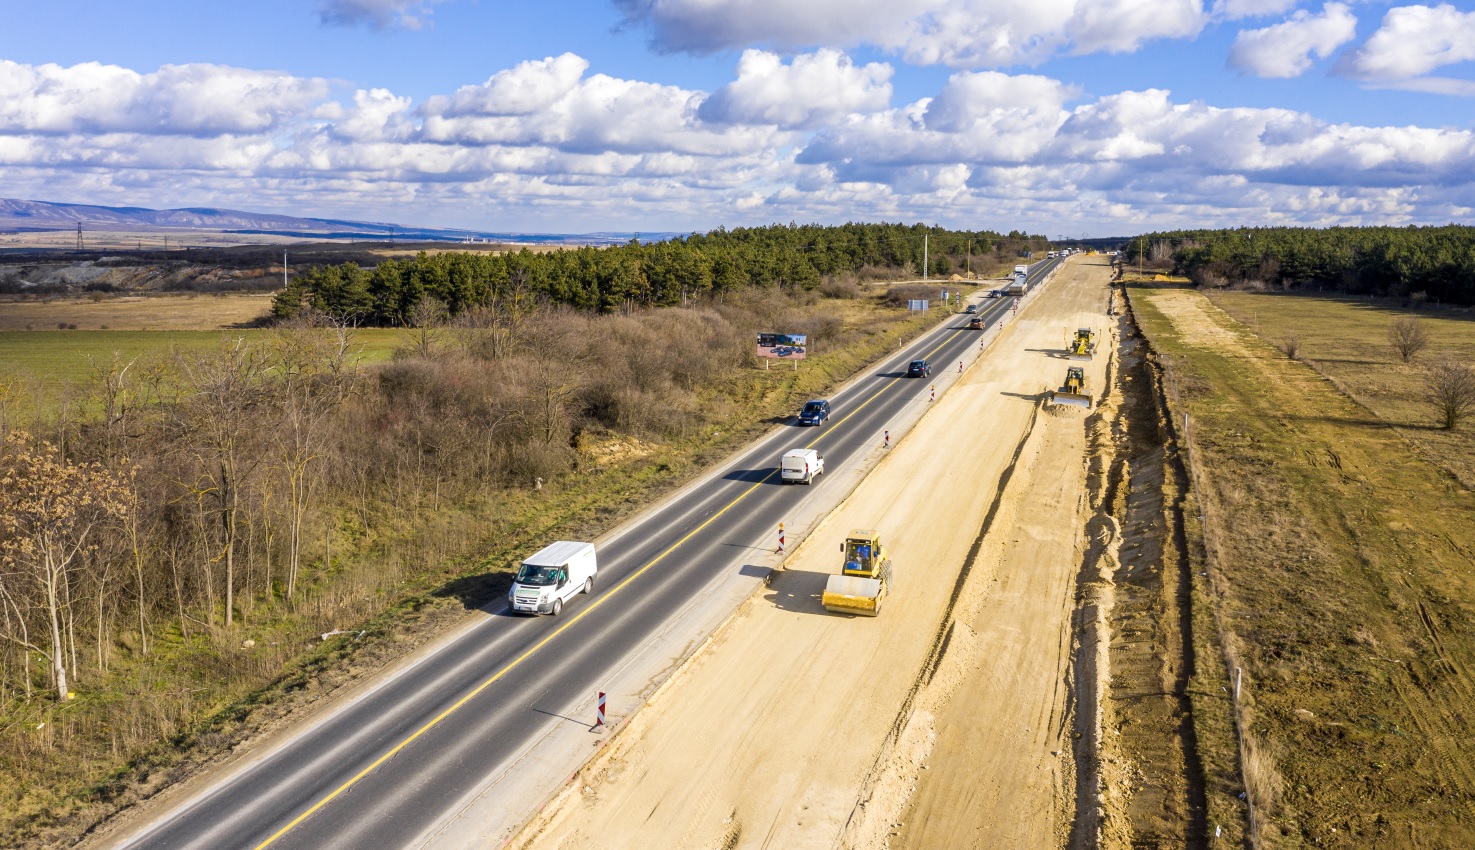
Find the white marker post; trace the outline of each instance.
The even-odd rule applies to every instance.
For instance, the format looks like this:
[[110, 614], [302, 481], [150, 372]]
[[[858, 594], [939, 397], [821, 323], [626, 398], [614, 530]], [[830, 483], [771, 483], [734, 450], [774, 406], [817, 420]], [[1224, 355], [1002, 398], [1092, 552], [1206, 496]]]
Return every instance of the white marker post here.
[[596, 720], [594, 726], [595, 730], [600, 730], [604, 728], [606, 724], [606, 693], [602, 691], [598, 692], [597, 703]]
[[778, 534], [778, 553], [785, 553], [785, 535], [783, 523], [779, 523]]

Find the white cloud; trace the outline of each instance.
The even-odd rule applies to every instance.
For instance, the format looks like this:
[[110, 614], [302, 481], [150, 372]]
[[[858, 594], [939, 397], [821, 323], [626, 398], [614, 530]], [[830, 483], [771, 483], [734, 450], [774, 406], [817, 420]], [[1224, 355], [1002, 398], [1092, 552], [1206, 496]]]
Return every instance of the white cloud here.
[[1439, 222], [1468, 217], [1475, 176], [1475, 131], [1329, 124], [1303, 112], [1178, 103], [1167, 90], [1124, 91], [1077, 103], [1080, 93], [1050, 76], [955, 71], [933, 96], [892, 106], [889, 65], [857, 65], [837, 51], [824, 50], [787, 61], [756, 50], [744, 55], [731, 82], [713, 93], [589, 72], [589, 62], [573, 54], [520, 63], [476, 84], [418, 102], [385, 89], [364, 89], [336, 98], [325, 81], [218, 66], [170, 66], [148, 74], [97, 64], [66, 68], [0, 63], [0, 167], [7, 194], [150, 206], [213, 205], [415, 223], [530, 229], [689, 229], [780, 220], [924, 219], [961, 225], [1057, 230], [1084, 223], [1121, 230], [1201, 224]]
[[35, 66], [0, 60], [0, 133], [136, 132], [150, 135], [240, 133], [263, 132], [297, 116], [329, 93], [326, 81], [281, 73], [203, 64], [167, 65], [152, 74], [142, 74], [114, 65], [84, 63], [68, 67], [51, 64]]
[[449, 117], [474, 115], [483, 116], [507, 116], [528, 115], [553, 106], [576, 88], [589, 65], [588, 61], [572, 53], [566, 53], [556, 57], [521, 62], [512, 69], [499, 71], [483, 84], [464, 86], [450, 97], [433, 97], [426, 102], [423, 112]]
[[1448, 3], [1432, 7], [1420, 5], [1393, 8], [1386, 13], [1379, 29], [1363, 45], [1344, 56], [1337, 69], [1348, 76], [1371, 81], [1394, 81], [1420, 77], [1439, 67], [1475, 59], [1475, 12], [1461, 12]]
[[1319, 16], [1299, 9], [1286, 21], [1266, 28], [1240, 31], [1228, 57], [1228, 66], [1263, 77], [1289, 78], [1301, 75], [1311, 67], [1314, 57], [1325, 58], [1355, 37], [1357, 18], [1345, 4], [1333, 2], [1326, 4]]
[[646, 153], [658, 151], [707, 156], [739, 154], [764, 147], [774, 135], [773, 128], [709, 125], [697, 116], [706, 94], [673, 86], [619, 79], [601, 74], [584, 77], [587, 61], [571, 53], [559, 57], [523, 63], [494, 75], [484, 84], [463, 87], [450, 97], [432, 97], [417, 111], [422, 119], [420, 140], [450, 145], [541, 145], [572, 153]]
[[323, 23], [336, 25], [351, 26], [362, 24], [378, 30], [395, 29], [419, 30], [428, 23], [433, 10], [433, 5], [445, 0], [319, 0], [318, 13]]
[[787, 66], [777, 54], [751, 49], [744, 52], [738, 64], [736, 80], [716, 90], [697, 110], [702, 121], [723, 124], [770, 124], [789, 129], [812, 128], [839, 120], [852, 113], [877, 111], [888, 106], [891, 98], [891, 67], [880, 62], [857, 67], [842, 51], [831, 49], [795, 56]]
[[[1200, 0], [909, 0], [811, 0], [801, 4], [780, 0], [614, 0], [628, 22], [646, 27], [657, 50], [707, 53], [758, 45], [791, 50], [819, 46], [873, 45], [899, 53], [907, 62], [965, 67], [994, 67], [1037, 62], [1057, 53], [1128, 52], [1153, 39], [1194, 37], [1211, 18]], [[1288, 0], [1261, 0], [1261, 5], [1283, 5]]]

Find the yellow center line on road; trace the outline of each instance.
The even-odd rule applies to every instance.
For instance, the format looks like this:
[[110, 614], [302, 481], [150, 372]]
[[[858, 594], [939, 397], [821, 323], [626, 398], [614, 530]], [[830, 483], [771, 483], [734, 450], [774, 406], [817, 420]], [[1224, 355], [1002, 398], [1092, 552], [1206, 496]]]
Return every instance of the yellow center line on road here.
[[[817, 437], [803, 448], [814, 448], [821, 440], [858, 413], [873, 400], [903, 378], [899, 376], [891, 380], [835, 424], [827, 431]], [[954, 329], [952, 333], [940, 342], [932, 349], [924, 353], [922, 359], [926, 359], [932, 356], [955, 337], [964, 331], [960, 329]], [[739, 499], [748, 494], [744, 493]]]
[[[253, 850], [263, 850], [343, 793], [493, 684], [501, 679], [557, 637], [574, 626], [582, 619], [653, 567], [744, 499], [755, 490], [773, 478], [778, 470], [773, 470], [657, 556], [590, 604], [560, 627], [535, 644], [464, 696], [300, 814], [256, 846]], [[894, 378], [832, 427], [839, 427], [902, 378]], [[930, 357], [963, 331], [956, 330], [923, 356]], [[817, 438], [807, 447], [811, 447], [821, 438]]]

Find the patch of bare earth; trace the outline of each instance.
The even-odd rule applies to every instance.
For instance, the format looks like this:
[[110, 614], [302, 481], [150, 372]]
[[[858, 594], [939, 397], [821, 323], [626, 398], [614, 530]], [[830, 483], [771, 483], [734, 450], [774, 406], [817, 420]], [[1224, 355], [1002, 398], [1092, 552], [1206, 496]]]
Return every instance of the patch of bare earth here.
[[1100, 823], [1081, 822], [1076, 845], [1109, 848], [1206, 847], [1206, 809], [1194, 718], [1188, 692], [1194, 671], [1188, 542], [1183, 531], [1182, 499], [1188, 486], [1175, 441], [1167, 427], [1144, 347], [1128, 314], [1124, 316], [1112, 391], [1094, 423], [1095, 464], [1091, 491], [1095, 514], [1090, 523], [1093, 541], [1083, 573], [1097, 582], [1086, 584], [1086, 596], [1096, 595], [1108, 647], [1105, 680], [1099, 693], [1102, 729], [1098, 755]]

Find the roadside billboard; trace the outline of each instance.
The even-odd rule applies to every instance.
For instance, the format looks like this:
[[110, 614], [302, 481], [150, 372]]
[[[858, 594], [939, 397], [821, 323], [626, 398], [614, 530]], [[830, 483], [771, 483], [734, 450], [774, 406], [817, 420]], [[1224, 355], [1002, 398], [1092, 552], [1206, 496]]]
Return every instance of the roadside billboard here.
[[927, 311], [929, 308], [929, 301], [925, 299], [913, 299], [908, 301], [908, 309], [912, 311]]
[[762, 358], [787, 359], [795, 360], [800, 359], [805, 359], [807, 355], [807, 336], [794, 334], [758, 333], [757, 355]]

